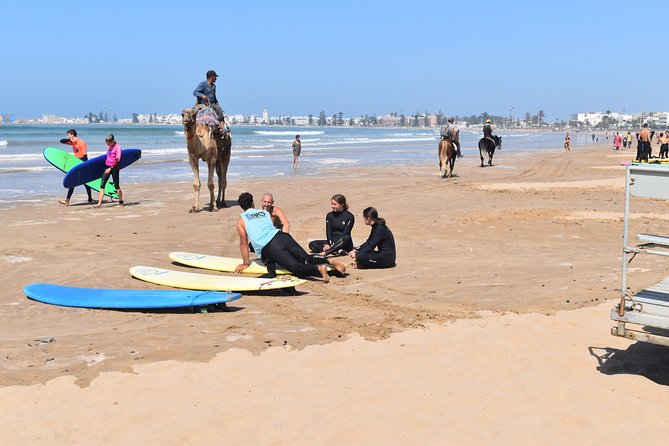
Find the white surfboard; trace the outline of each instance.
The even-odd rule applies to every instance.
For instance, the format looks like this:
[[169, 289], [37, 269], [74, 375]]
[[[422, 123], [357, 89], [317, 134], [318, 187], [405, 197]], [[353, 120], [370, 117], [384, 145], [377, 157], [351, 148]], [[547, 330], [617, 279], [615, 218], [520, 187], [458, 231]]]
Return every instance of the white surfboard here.
[[131, 276], [144, 281], [160, 285], [195, 290], [228, 291], [259, 291], [294, 287], [306, 283], [306, 280], [287, 275], [278, 276], [274, 278], [262, 278], [235, 276], [225, 276], [176, 271], [147, 266], [134, 266], [129, 269]]
[[[238, 258], [224, 257], [193, 253], [183, 252], [171, 252], [169, 255], [170, 259], [180, 264], [203, 269], [227, 272], [234, 272], [236, 267], [242, 263], [242, 259]], [[250, 266], [243, 271], [244, 274], [257, 274], [259, 275], [268, 273], [267, 268], [263, 262], [259, 259], [254, 259], [249, 262]], [[277, 265], [276, 274], [292, 274], [291, 272]], [[329, 271], [333, 270], [331, 266], [327, 265]]]

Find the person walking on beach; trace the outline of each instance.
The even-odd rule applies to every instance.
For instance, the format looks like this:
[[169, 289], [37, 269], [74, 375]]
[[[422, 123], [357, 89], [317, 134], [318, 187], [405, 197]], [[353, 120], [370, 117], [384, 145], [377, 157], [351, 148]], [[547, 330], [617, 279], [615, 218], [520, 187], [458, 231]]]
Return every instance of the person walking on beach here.
[[627, 147], [631, 149], [632, 147], [632, 142], [633, 138], [631, 134], [628, 130], [626, 138], [627, 140]]
[[570, 143], [571, 139], [569, 133], [567, 132], [565, 137], [564, 146], [565, 151], [570, 152]]
[[462, 157], [459, 139], [459, 130], [458, 126], [454, 124], [454, 117], [449, 117], [446, 124], [442, 126], [440, 130], [440, 134], [442, 139], [447, 139], [453, 143], [456, 147], [457, 151], [457, 156]]
[[[78, 137], [76, 129], [71, 129], [67, 131], [67, 137], [60, 140], [61, 143], [71, 145], [75, 156], [82, 161], [88, 161], [87, 150], [87, 146], [84, 140]], [[59, 200], [59, 203], [63, 205], [68, 206], [74, 191], [74, 187], [68, 189], [66, 200]], [[91, 188], [86, 184], [84, 184], [88, 197], [88, 203], [91, 204], [93, 203], [91, 192]]]
[[216, 114], [218, 118], [220, 127], [224, 131], [228, 129], [225, 123], [225, 115], [220, 105], [216, 96], [216, 81], [219, 76], [217, 74], [214, 70], [209, 70], [206, 74], [207, 81], [201, 81], [193, 92], [193, 94], [196, 98], [196, 104], [201, 104], [208, 105]]
[[109, 134], [106, 138], [105, 141], [108, 146], [106, 156], [105, 164], [107, 167], [104, 172], [102, 178], [98, 200], [98, 203], [93, 207], [97, 208], [101, 207], [104, 195], [104, 190], [108, 180], [111, 176], [119, 198], [119, 206], [124, 207], [123, 194], [120, 186], [119, 171], [119, 165], [122, 154], [121, 146], [116, 142], [113, 134]]
[[249, 265], [249, 241], [253, 246], [256, 253], [260, 253], [262, 259], [271, 275], [276, 275], [276, 264], [280, 265], [299, 277], [320, 276], [324, 282], [329, 282], [329, 276], [326, 263], [330, 264], [341, 274], [345, 273], [346, 268], [344, 264], [330, 258], [311, 256], [293, 239], [291, 235], [274, 227], [269, 211], [255, 208], [252, 194], [245, 192], [239, 196], [238, 203], [242, 210], [236, 226], [239, 234], [242, 263], [236, 267], [235, 272], [242, 273]]
[[301, 153], [301, 143], [300, 136], [298, 133], [292, 143], [293, 157], [293, 162], [292, 167], [294, 168], [298, 168], [299, 166], [299, 157]]
[[614, 142], [615, 150], [620, 150], [621, 142], [622, 142], [622, 138], [619, 133], [620, 132], [616, 132], [616, 134], [614, 137]]

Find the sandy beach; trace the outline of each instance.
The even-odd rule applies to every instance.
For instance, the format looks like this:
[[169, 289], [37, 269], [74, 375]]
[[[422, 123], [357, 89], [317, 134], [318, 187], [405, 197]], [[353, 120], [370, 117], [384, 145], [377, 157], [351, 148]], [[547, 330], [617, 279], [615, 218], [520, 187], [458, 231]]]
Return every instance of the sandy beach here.
[[[2, 211], [0, 272], [5, 281], [0, 302], [0, 436], [2, 444], [426, 444], [488, 445], [511, 444], [664, 444], [669, 433], [669, 350], [610, 336], [609, 312], [619, 296], [624, 194], [624, 159], [632, 159], [633, 151], [615, 152], [607, 144], [582, 148], [518, 154], [506, 149], [496, 154], [494, 167], [480, 168], [477, 156], [457, 160], [454, 179], [439, 179], [436, 156], [433, 164], [401, 168], [340, 168], [327, 177], [294, 176], [229, 182], [226, 197], [232, 207], [215, 212], [187, 213], [193, 200], [191, 183], [123, 184], [126, 208], [107, 203], [99, 210], [85, 204], [84, 188], [77, 188], [70, 207], [59, 206], [55, 197], [43, 197]], [[356, 270], [327, 284], [314, 280], [299, 288], [296, 296], [280, 292], [246, 294], [225, 312], [191, 313], [188, 309], [145, 312], [92, 310], [52, 306], [28, 300], [21, 290], [29, 283], [52, 283], [82, 287], [153, 289], [161, 288], [132, 278], [127, 269], [134, 265], [148, 265], [187, 271], [192, 269], [171, 264], [168, 252], [185, 251], [237, 257], [239, 253], [235, 224], [240, 210], [233, 202], [245, 190], [258, 197], [269, 190], [292, 223], [291, 235], [305, 247], [310, 239], [322, 238], [331, 195], [344, 193], [357, 220], [352, 239], [359, 245], [370, 232], [361, 219], [362, 208], [374, 205], [393, 231], [398, 247], [397, 267], [386, 270]], [[649, 200], [638, 203], [632, 216], [632, 230], [667, 235], [668, 203]], [[666, 277], [668, 262], [658, 256], [638, 257], [631, 265], [631, 292]]]

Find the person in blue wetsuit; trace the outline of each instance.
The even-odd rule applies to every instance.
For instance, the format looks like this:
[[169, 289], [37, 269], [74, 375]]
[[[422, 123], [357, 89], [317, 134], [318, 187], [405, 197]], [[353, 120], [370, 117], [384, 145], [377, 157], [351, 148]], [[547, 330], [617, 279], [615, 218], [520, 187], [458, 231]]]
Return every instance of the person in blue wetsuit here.
[[346, 268], [344, 264], [321, 256], [311, 256], [293, 239], [291, 235], [276, 228], [268, 211], [260, 209], [255, 209], [252, 195], [246, 191], [239, 196], [238, 203], [243, 210], [237, 222], [237, 228], [240, 240], [240, 250], [242, 257], [242, 263], [236, 267], [235, 272], [242, 273], [249, 265], [249, 242], [251, 243], [256, 253], [260, 253], [261, 258], [266, 265], [270, 274], [275, 276], [276, 264], [280, 265], [299, 277], [313, 276], [322, 278], [324, 282], [329, 282], [329, 275], [325, 264], [328, 263], [334, 267], [338, 273], [343, 274]]
[[368, 207], [363, 212], [364, 223], [372, 228], [368, 239], [361, 245], [357, 249], [350, 252], [349, 256], [355, 259], [355, 267], [360, 269], [367, 268], [389, 268], [395, 266], [396, 254], [396, 249], [393, 234], [386, 224], [385, 219], [379, 217], [376, 209], [372, 207]]
[[341, 194], [335, 194], [331, 199], [331, 205], [332, 211], [327, 214], [326, 219], [326, 240], [315, 240], [309, 243], [310, 250], [314, 253], [335, 254], [346, 254], [353, 249], [353, 244], [351, 234], [355, 221], [353, 214], [348, 211], [348, 207], [345, 196]]

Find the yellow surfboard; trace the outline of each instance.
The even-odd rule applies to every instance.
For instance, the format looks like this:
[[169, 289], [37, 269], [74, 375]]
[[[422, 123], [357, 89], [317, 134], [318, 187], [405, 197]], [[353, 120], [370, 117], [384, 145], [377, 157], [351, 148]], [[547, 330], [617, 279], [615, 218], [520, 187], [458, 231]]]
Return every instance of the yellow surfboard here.
[[[238, 258], [224, 257], [193, 253], [183, 252], [171, 252], [169, 255], [170, 259], [177, 263], [197, 268], [227, 272], [234, 272], [236, 267], [242, 263], [242, 259]], [[255, 274], [260, 275], [269, 273], [263, 262], [259, 259], [254, 259], [249, 262], [250, 266], [243, 271], [244, 274]], [[291, 272], [277, 265], [276, 274], [292, 274]], [[330, 265], [327, 265], [329, 272], [333, 269]]]
[[230, 291], [259, 291], [294, 287], [306, 283], [306, 280], [287, 275], [279, 276], [272, 278], [262, 278], [235, 276], [225, 276], [176, 271], [147, 266], [134, 266], [129, 269], [131, 276], [144, 281], [160, 285], [193, 290]]

